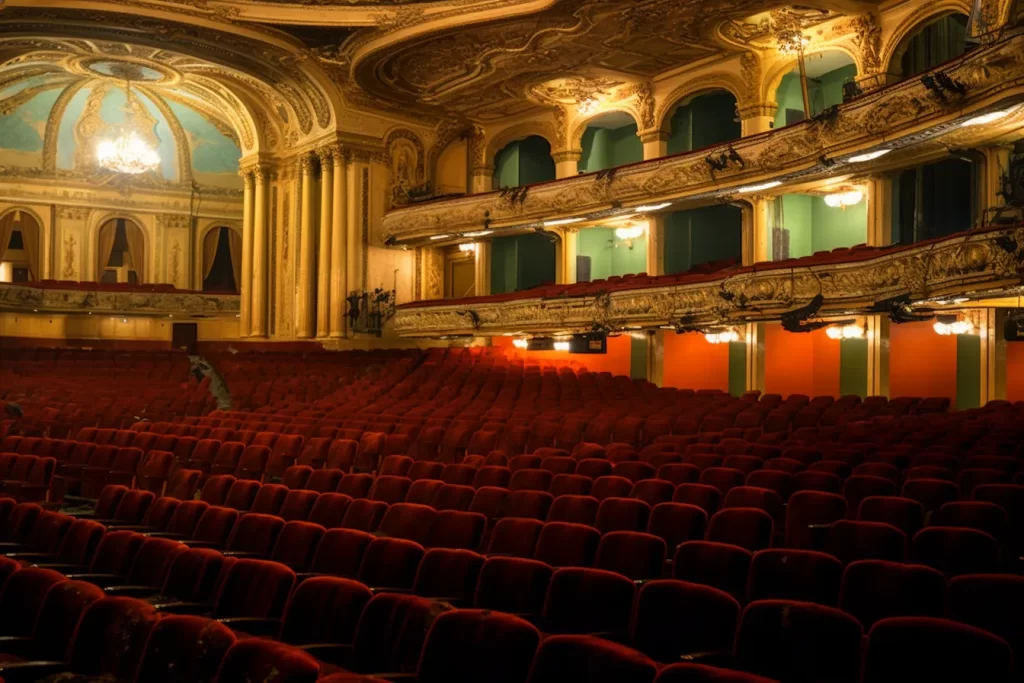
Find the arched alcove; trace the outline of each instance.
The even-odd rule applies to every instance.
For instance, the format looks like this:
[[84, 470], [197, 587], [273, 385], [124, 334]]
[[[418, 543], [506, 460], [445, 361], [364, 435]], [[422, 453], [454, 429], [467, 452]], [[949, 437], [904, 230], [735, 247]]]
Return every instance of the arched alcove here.
[[893, 177], [892, 200], [892, 239], [894, 243], [912, 243], [946, 236], [970, 229], [975, 223], [978, 213], [982, 165], [980, 159], [974, 159], [968, 153], [903, 170]]
[[494, 238], [491, 242], [491, 294], [499, 294], [525, 290], [547, 283], [554, 282], [556, 277], [556, 244], [548, 234], [531, 233]]
[[15, 209], [0, 216], [0, 282], [24, 282], [40, 280], [39, 258], [40, 252], [41, 228], [37, 218], [27, 211]]
[[512, 141], [496, 152], [493, 160], [495, 168], [493, 182], [494, 189], [501, 189], [548, 181], [555, 179], [555, 165], [551, 155], [551, 145], [543, 136], [531, 135], [521, 139]]
[[668, 140], [667, 149], [668, 154], [678, 154], [718, 144], [740, 138], [742, 133], [741, 126], [736, 113], [736, 98], [731, 92], [724, 90], [713, 90], [704, 92], [678, 102], [671, 111], [668, 123], [670, 136]]
[[[847, 53], [837, 50], [828, 50], [806, 55], [805, 60], [810, 116], [815, 116], [832, 106], [840, 104], [844, 101], [844, 85], [854, 81], [857, 75], [857, 68], [855, 62]], [[775, 98], [778, 108], [774, 123], [776, 129], [799, 122], [807, 118], [804, 107], [799, 66], [794, 63], [792, 70], [784, 75], [775, 93]]]
[[96, 245], [96, 280], [105, 283], [122, 283], [137, 284], [145, 282], [146, 246], [144, 231], [140, 226], [130, 219], [122, 218], [111, 218], [102, 224], [97, 232]]
[[594, 172], [632, 163], [643, 161], [643, 145], [637, 134], [637, 124], [629, 113], [618, 111], [603, 113], [589, 121], [581, 139], [582, 155], [577, 167], [580, 172]]
[[214, 227], [207, 232], [202, 242], [202, 291], [223, 292], [238, 292], [241, 273], [242, 245], [242, 236], [238, 231], [228, 227]]
[[912, 77], [937, 66], [964, 53], [967, 48], [966, 36], [969, 18], [962, 13], [950, 13], [928, 19], [908, 34], [897, 47], [888, 71], [900, 80]]
[[706, 264], [715, 262], [734, 261], [738, 264], [742, 262], [742, 247], [743, 214], [741, 208], [728, 204], [721, 204], [670, 213], [666, 216], [663, 248], [665, 274], [681, 273]]

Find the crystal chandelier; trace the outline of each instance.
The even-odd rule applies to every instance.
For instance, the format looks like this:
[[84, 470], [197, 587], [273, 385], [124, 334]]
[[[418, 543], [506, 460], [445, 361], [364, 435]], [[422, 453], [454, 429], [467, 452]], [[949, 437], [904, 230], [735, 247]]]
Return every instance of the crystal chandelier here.
[[102, 167], [119, 173], [137, 175], [153, 170], [160, 164], [160, 155], [143, 140], [133, 123], [134, 112], [130, 87], [130, 81], [126, 81], [126, 123], [115, 127], [114, 138], [101, 140], [97, 146], [97, 161]]

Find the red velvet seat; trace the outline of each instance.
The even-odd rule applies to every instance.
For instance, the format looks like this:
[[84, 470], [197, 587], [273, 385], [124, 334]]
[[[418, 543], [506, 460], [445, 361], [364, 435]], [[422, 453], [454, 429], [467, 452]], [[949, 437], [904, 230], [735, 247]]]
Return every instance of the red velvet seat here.
[[927, 566], [875, 560], [859, 560], [846, 565], [843, 575], [839, 601], [839, 608], [856, 617], [867, 632], [878, 620], [899, 616], [941, 616], [944, 608], [943, 602], [946, 583], [942, 573]]
[[659, 580], [645, 583], [637, 592], [634, 615], [629, 641], [639, 650], [656, 661], [668, 663], [678, 661], [682, 656], [708, 652], [732, 652], [734, 638], [741, 611], [740, 604], [727, 593], [707, 586], [675, 580]]

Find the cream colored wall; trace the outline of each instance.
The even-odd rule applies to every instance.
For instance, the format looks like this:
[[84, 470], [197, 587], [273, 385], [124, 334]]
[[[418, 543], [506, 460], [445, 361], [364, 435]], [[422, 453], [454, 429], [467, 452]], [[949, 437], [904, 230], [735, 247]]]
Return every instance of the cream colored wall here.
[[[172, 324], [176, 321], [168, 318], [124, 317], [105, 315], [71, 314], [48, 314], [0, 313], [0, 337], [11, 337], [53, 340], [88, 339], [103, 340], [170, 341], [172, 337]], [[211, 320], [183, 320], [177, 322], [196, 322], [200, 341], [238, 340], [238, 323], [236, 319]]]
[[438, 194], [446, 194], [463, 193], [467, 191], [468, 181], [467, 158], [467, 142], [463, 140], [456, 140], [447, 146], [439, 157], [437, 162], [435, 171], [434, 192]]

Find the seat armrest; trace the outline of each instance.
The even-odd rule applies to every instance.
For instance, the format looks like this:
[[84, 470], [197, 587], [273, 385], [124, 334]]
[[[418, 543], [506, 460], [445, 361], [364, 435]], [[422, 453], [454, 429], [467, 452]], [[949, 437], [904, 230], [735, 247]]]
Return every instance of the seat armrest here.
[[125, 577], [114, 574], [90, 573], [82, 573], [80, 574], [72, 573], [65, 575], [67, 579], [72, 580], [84, 581], [93, 584], [102, 588], [108, 585], [115, 585], [119, 582], [123, 582]]
[[188, 536], [180, 534], [162, 531], [153, 531], [149, 532], [139, 532], [150, 538], [167, 538], [173, 540], [185, 541], [190, 540]]
[[26, 637], [5, 636], [0, 638], [0, 653], [8, 655], [13, 655], [24, 659], [30, 656], [31, 647], [33, 642], [32, 638]]
[[370, 587], [371, 592], [375, 595], [381, 593], [387, 593], [410, 594], [413, 592], [411, 588], [385, 587]]
[[6, 663], [0, 666], [0, 677], [7, 683], [34, 683], [44, 678], [69, 671], [71, 666], [65, 662], [47, 661], [33, 661], [29, 662]]
[[3, 553], [6, 557], [26, 562], [48, 562], [54, 559], [54, 556], [49, 554], [34, 552], [12, 552], [10, 553]]
[[680, 661], [698, 663], [722, 668], [733, 669], [737, 667], [731, 651], [706, 651], [686, 654], [680, 657]]
[[417, 674], [403, 673], [399, 673], [374, 673], [369, 675], [375, 680], [392, 681], [397, 683], [400, 682], [409, 682], [407, 681], [415, 682], [417, 678]]
[[354, 650], [352, 645], [345, 645], [329, 643], [317, 643], [297, 646], [300, 649], [305, 651], [316, 659], [346, 668], [348, 668], [347, 664], [352, 660]]
[[167, 613], [182, 615], [203, 616], [210, 612], [214, 607], [206, 603], [196, 602], [189, 602], [173, 601], [166, 603], [152, 605], [156, 610]]
[[182, 543], [190, 548], [199, 548], [219, 550], [222, 545], [209, 542], [186, 539], [181, 541]]
[[65, 574], [74, 573], [85, 573], [88, 569], [80, 565], [56, 563], [44, 563], [35, 565], [36, 568], [51, 569]]
[[157, 595], [160, 589], [154, 587], [138, 585], [113, 585], [102, 587], [107, 596], [114, 597], [131, 597], [141, 599]]
[[157, 533], [162, 533], [156, 528], [139, 525], [111, 523], [113, 524], [106, 525], [108, 531], [119, 531], [123, 530], [128, 531], [132, 531], [149, 535]]
[[242, 632], [252, 636], [268, 637], [275, 638], [280, 631], [281, 625], [281, 620], [273, 619], [254, 617], [230, 617], [216, 620], [235, 631]]
[[266, 555], [259, 553], [243, 551], [223, 551], [221, 554], [226, 557], [233, 557], [243, 559], [261, 559], [266, 557]]
[[12, 542], [0, 542], [0, 553], [15, 552], [25, 547], [24, 543]]

